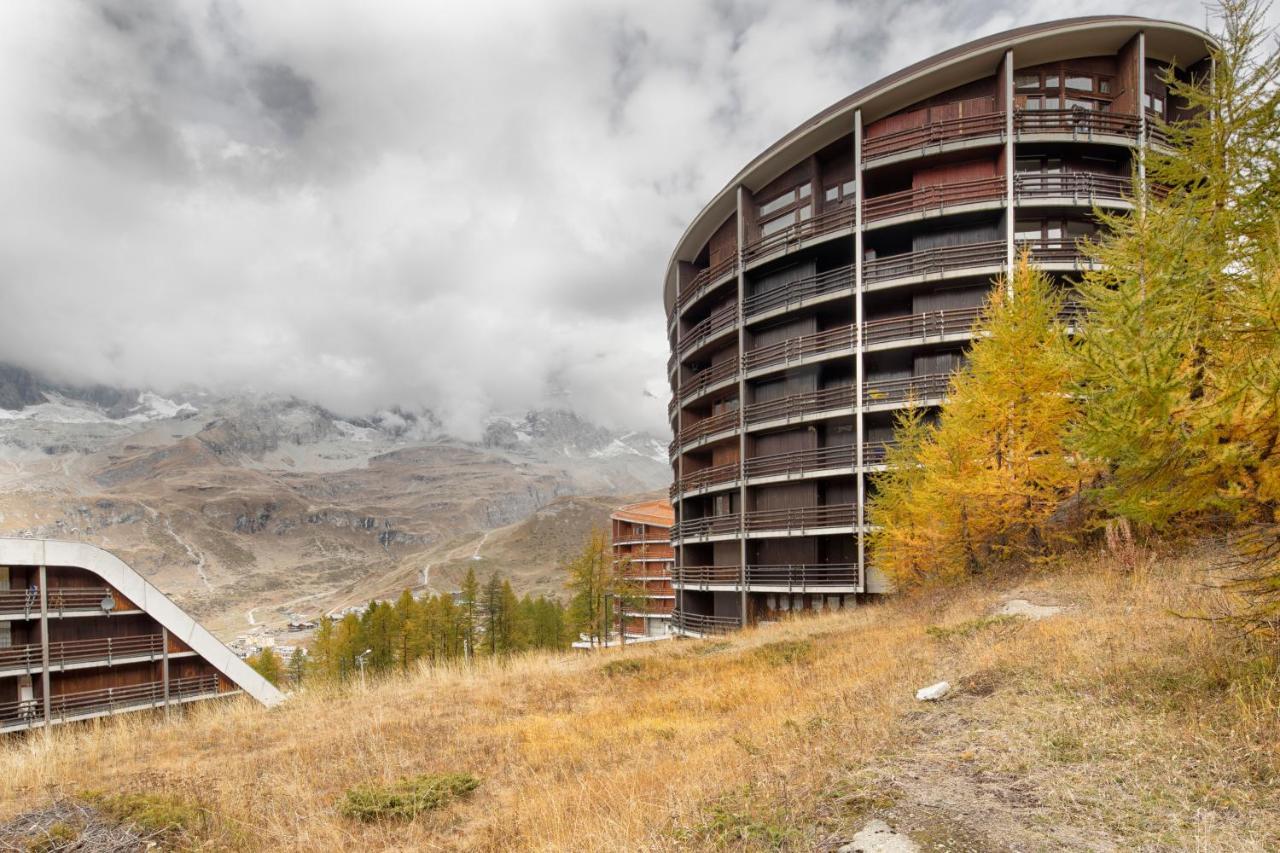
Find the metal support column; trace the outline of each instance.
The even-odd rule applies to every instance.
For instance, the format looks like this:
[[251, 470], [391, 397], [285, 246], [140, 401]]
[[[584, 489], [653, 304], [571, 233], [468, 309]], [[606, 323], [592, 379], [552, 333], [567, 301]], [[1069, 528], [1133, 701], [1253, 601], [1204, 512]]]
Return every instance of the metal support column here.
[[[681, 265], [677, 258], [672, 271], [675, 276], [674, 289], [676, 379], [675, 384], [676, 419], [673, 438], [676, 450], [676, 492], [673, 498], [674, 510], [674, 524], [673, 533], [679, 533], [683, 516], [683, 486], [684, 456], [680, 436], [683, 426], [683, 407], [681, 403], [681, 396], [683, 365], [680, 353], [682, 344], [680, 303], [681, 287]], [[677, 633], [683, 633], [683, 578], [679, 586], [675, 586], [676, 577], [681, 575], [684, 563], [683, 543], [677, 544], [677, 536], [669, 537], [673, 550], [673, 590], [675, 597], [673, 619], [673, 625]]]
[[1015, 260], [1015, 175], [1016, 149], [1014, 137], [1014, 55], [1012, 49], [1005, 51], [1003, 79], [1005, 109], [1005, 131], [1006, 139], [1005, 152], [1006, 166], [1005, 170], [1006, 190], [1006, 287], [1008, 292], [1012, 294], [1012, 276]]
[[38, 581], [39, 585], [41, 649], [42, 671], [41, 680], [44, 724], [47, 730], [51, 722], [51, 687], [50, 664], [49, 627], [48, 621], [47, 566], [42, 563], [39, 567]]
[[1139, 191], [1139, 214], [1144, 216], [1147, 194], [1146, 173], [1147, 123], [1146, 90], [1146, 67], [1145, 30], [1138, 33], [1138, 41], [1136, 79], [1137, 83], [1138, 137], [1137, 144]]
[[855, 392], [856, 491], [857, 495], [856, 529], [858, 585], [863, 592], [866, 587], [865, 544], [865, 474], [863, 393], [864, 389], [864, 349], [863, 262], [864, 249], [863, 216], [864, 182], [862, 148], [864, 143], [861, 109], [855, 111], [853, 132], [854, 148], [853, 152], [855, 192], [854, 253]]
[[167, 629], [162, 626], [161, 630], [162, 640], [162, 672], [163, 700], [166, 716], [169, 714], [170, 698], [170, 688], [169, 643], [169, 635]]
[[745, 189], [739, 184], [736, 197], [737, 211], [737, 309], [739, 316], [737, 335], [738, 403], [739, 459], [739, 501], [740, 603], [740, 627], [747, 628], [747, 543], [745, 525], [746, 502], [747, 492], [745, 482], [746, 436], [744, 411], [746, 399], [745, 358], [745, 324], [743, 320], [743, 311], [745, 287], [745, 274], [742, 250], [745, 240]]

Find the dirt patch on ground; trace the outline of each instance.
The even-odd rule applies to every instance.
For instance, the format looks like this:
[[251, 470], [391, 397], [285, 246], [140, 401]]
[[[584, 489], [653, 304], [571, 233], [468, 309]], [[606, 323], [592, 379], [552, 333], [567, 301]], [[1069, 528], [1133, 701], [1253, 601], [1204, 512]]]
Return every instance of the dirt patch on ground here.
[[55, 802], [46, 808], [21, 814], [8, 821], [0, 824], [0, 851], [40, 851], [46, 853], [57, 851], [82, 851], [86, 853], [127, 853], [157, 849], [162, 832], [147, 833], [111, 820], [91, 806], [71, 800], [64, 799]]

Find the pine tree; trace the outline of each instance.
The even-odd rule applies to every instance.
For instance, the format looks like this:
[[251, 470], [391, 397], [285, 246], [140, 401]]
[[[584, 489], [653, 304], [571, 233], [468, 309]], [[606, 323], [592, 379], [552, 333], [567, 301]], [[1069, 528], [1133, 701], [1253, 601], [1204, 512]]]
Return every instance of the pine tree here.
[[460, 616], [461, 640], [463, 644], [465, 654], [475, 654], [478, 644], [480, 587], [472, 567], [468, 567], [461, 589], [461, 612]]
[[273, 685], [279, 686], [285, 677], [284, 666], [278, 654], [272, 648], [268, 647], [246, 658], [246, 662], [260, 675]]
[[569, 609], [569, 622], [574, 632], [587, 636], [593, 644], [601, 642], [606, 594], [612, 593], [614, 584], [612, 562], [608, 541], [601, 530], [592, 530], [582, 551], [567, 567], [568, 580], [567, 585], [571, 593]]

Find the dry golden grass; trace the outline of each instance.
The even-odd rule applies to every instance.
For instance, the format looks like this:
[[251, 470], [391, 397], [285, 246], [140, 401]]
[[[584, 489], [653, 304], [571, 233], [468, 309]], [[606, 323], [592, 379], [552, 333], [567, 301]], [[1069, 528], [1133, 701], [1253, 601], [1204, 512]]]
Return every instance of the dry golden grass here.
[[[1026, 575], [752, 631], [729, 639], [667, 643], [587, 656], [535, 656], [495, 665], [425, 671], [362, 689], [306, 691], [271, 713], [246, 702], [194, 709], [181, 719], [125, 718], [7, 742], [0, 749], [0, 819], [88, 790], [165, 794], [208, 811], [194, 844], [210, 849], [405, 849], [559, 850], [820, 848], [851, 836], [874, 812], [924, 843], [983, 849], [1137, 848], [1264, 849], [1280, 842], [1276, 662], [1205, 624], [1171, 615], [1210, 595], [1193, 585], [1204, 559], [1180, 558], [1133, 575], [1114, 572], [1085, 559], [1051, 574]], [[471, 796], [409, 822], [364, 824], [339, 815], [347, 789], [429, 773], [470, 773], [482, 780]], [[1060, 616], [1036, 622], [982, 619], [1009, 595], [1069, 606]], [[961, 689], [940, 704], [915, 703], [913, 690], [945, 677]]]

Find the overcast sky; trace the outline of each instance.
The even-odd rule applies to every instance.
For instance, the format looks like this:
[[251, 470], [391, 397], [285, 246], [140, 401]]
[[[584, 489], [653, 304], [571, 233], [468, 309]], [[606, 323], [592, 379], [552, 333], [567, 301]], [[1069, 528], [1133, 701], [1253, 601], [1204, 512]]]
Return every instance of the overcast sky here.
[[[975, 2], [600, 0], [443, 3], [334, 0], [95, 2], [3, 0], [0, 17], [0, 358], [70, 379], [166, 388], [188, 383], [299, 394], [351, 415], [394, 403], [432, 407], [454, 426], [557, 399], [606, 424], [665, 431], [665, 343], [660, 292], [667, 257], [687, 222], [746, 161], [811, 114], [881, 75], [973, 37], [1066, 15], [1152, 12], [1152, 4], [1113, 0], [979, 0]], [[1157, 14], [1203, 25], [1205, 12], [1196, 0], [1171, 0]]]

